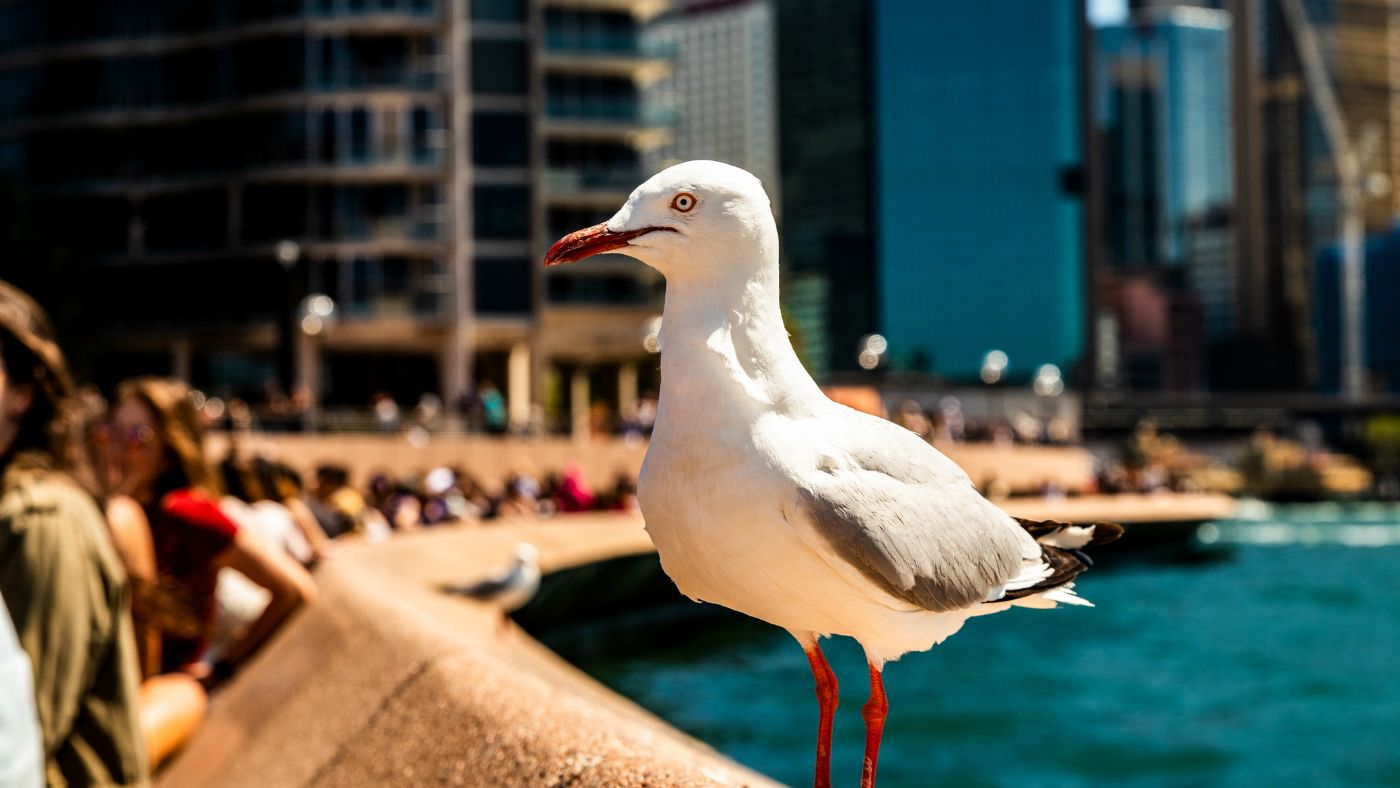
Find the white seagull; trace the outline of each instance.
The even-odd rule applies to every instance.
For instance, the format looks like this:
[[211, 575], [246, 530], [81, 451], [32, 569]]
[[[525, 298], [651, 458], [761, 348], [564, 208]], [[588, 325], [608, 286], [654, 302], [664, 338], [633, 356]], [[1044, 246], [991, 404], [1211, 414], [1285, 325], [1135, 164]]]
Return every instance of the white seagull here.
[[983, 498], [964, 471], [922, 439], [901, 427], [830, 401], [799, 363], [780, 315], [778, 237], [768, 198], [758, 179], [744, 170], [713, 161], [693, 161], [669, 167], [638, 187], [608, 222], [569, 234], [548, 250], [545, 265], [568, 263], [609, 250], [627, 254], [658, 270], [667, 280], [661, 339], [662, 386], [657, 420], [639, 481], [640, 506], [665, 571], [688, 598], [723, 605], [786, 629], [801, 643], [813, 668], [820, 707], [815, 785], [827, 787], [832, 716], [837, 704], [837, 679], [818, 647], [818, 638], [839, 634], [857, 639], [867, 656], [872, 691], [863, 711], [867, 732], [862, 786], [873, 786], [887, 704], [880, 675], [885, 663], [911, 651], [926, 651], [959, 630], [968, 618], [1020, 606], [1088, 605], [1074, 593], [1072, 579], [1091, 563], [1079, 548], [1116, 539], [1122, 528], [1108, 523], [1083, 526], [1017, 521]]
[[538, 550], [532, 543], [520, 542], [515, 545], [513, 553], [514, 559], [511, 565], [504, 568], [492, 577], [469, 586], [450, 586], [442, 588], [446, 592], [469, 597], [484, 602], [492, 603], [501, 609], [503, 617], [522, 607], [531, 600], [538, 591], [541, 579]]

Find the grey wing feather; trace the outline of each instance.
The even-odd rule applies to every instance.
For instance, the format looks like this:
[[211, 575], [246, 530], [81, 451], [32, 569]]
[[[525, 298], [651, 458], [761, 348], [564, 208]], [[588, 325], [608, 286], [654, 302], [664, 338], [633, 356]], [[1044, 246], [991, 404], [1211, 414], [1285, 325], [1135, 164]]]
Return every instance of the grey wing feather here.
[[1021, 571], [1024, 561], [1039, 552], [1006, 515], [979, 495], [961, 469], [911, 432], [872, 417], [868, 423], [851, 423], [842, 457], [833, 467], [820, 469], [800, 480], [795, 497], [796, 507], [830, 549], [891, 595], [927, 610], [940, 612], [977, 605]]
[[510, 585], [511, 575], [485, 580], [469, 586], [462, 586], [452, 587], [446, 590], [452, 593], [481, 600], [489, 600], [498, 596], [507, 590]]

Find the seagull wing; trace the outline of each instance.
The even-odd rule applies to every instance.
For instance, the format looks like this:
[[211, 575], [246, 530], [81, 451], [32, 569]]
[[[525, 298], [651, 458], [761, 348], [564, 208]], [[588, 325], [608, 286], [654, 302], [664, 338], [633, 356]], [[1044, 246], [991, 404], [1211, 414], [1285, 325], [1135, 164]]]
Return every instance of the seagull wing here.
[[800, 524], [814, 550], [839, 558], [889, 594], [917, 608], [939, 612], [969, 607], [997, 597], [1023, 579], [1029, 586], [1050, 574], [1042, 560], [1042, 549], [1026, 531], [977, 492], [964, 471], [918, 436], [889, 422], [843, 408], [819, 442], [816, 467], [798, 475], [796, 487], [783, 511], [790, 522]]
[[487, 601], [494, 599], [510, 589], [517, 579], [518, 572], [515, 566], [498, 573], [492, 577], [470, 585], [454, 586], [446, 586], [443, 590], [449, 593]]

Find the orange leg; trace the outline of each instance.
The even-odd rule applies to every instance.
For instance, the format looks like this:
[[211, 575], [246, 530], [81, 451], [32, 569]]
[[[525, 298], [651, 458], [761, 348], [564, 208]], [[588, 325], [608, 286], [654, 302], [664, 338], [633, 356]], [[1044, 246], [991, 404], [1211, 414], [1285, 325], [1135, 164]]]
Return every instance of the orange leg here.
[[815, 788], [830, 788], [830, 751], [834, 713], [838, 705], [839, 698], [838, 684], [835, 674], [817, 644], [814, 640], [805, 650], [814, 675], [816, 686], [816, 695], [819, 701], [820, 713], [814, 784]]
[[874, 788], [875, 778], [882, 733], [888, 710], [888, 703], [884, 690], [880, 668], [870, 662], [869, 666], [871, 686], [871, 693], [869, 699], [862, 709], [862, 715], [866, 724], [866, 745], [861, 784], [862, 788]]

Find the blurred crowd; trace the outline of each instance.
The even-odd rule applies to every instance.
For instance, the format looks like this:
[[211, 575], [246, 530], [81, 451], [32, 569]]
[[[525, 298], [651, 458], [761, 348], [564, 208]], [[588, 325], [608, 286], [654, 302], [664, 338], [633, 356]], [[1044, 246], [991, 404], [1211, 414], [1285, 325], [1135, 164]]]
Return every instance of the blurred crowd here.
[[[391, 393], [381, 390], [371, 395], [364, 407], [317, 408], [310, 388], [300, 384], [287, 396], [275, 380], [268, 380], [257, 396], [220, 396], [199, 391], [192, 392], [197, 406], [209, 427], [227, 431], [304, 432], [371, 432], [405, 436], [412, 442], [425, 442], [432, 434], [464, 432], [481, 435], [536, 436], [567, 433], [576, 428], [571, 416], [557, 414], [551, 419], [540, 404], [531, 404], [527, 415], [513, 420], [509, 412], [506, 397], [493, 381], [483, 379], [446, 403], [434, 392], [423, 392], [411, 406], [405, 405]], [[591, 436], [639, 439], [650, 435], [656, 419], [658, 400], [656, 391], [642, 391], [635, 402], [618, 410], [601, 401], [593, 403], [588, 412], [586, 426]]]
[[1007, 415], [980, 419], [965, 415], [961, 402], [956, 396], [948, 395], [942, 397], [934, 407], [926, 407], [914, 399], [904, 400], [892, 417], [893, 421], [935, 444], [944, 445], [967, 443], [1069, 445], [1075, 438], [1070, 422], [1058, 415], [1037, 416], [1025, 410], [1017, 410]]
[[174, 380], [146, 377], [122, 381], [109, 401], [93, 388], [76, 389], [45, 314], [27, 295], [0, 281], [0, 700], [0, 782], [22, 784], [149, 786], [151, 772], [189, 739], [204, 718], [209, 691], [234, 673], [295, 611], [317, 599], [313, 568], [333, 553], [338, 540], [383, 540], [394, 534], [449, 523], [467, 524], [597, 510], [635, 510], [635, 482], [627, 475], [596, 491], [576, 464], [540, 477], [519, 470], [502, 479], [477, 480], [460, 468], [440, 467], [398, 478], [381, 472], [356, 488], [346, 467], [333, 464], [302, 470], [243, 449], [235, 439], [219, 462], [210, 462], [203, 437], [206, 426], [242, 416], [235, 405], [211, 408], [209, 399]]
[[348, 468], [334, 464], [324, 464], [315, 469], [315, 482], [307, 500], [321, 530], [331, 538], [356, 535], [377, 541], [395, 533], [446, 524], [479, 524], [495, 520], [548, 517], [557, 514], [596, 511], [637, 511], [636, 482], [629, 474], [619, 473], [611, 485], [596, 491], [588, 482], [580, 465], [571, 462], [559, 472], [551, 472], [539, 477], [519, 469], [499, 480], [480, 480], [459, 467], [439, 467], [396, 477], [385, 471], [372, 474], [362, 490], [352, 485]]

